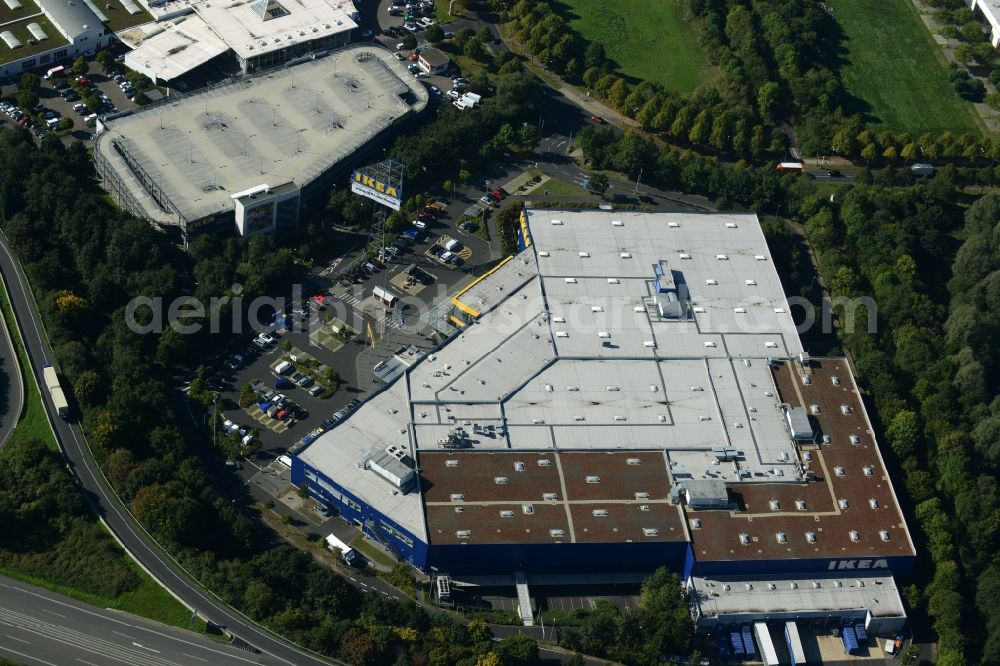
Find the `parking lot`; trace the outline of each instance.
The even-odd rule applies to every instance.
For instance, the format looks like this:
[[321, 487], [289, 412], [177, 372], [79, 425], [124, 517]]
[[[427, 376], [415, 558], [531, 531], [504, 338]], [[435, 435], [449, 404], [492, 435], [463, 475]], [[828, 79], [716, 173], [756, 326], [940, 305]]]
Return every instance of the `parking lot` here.
[[[38, 92], [40, 109], [39, 113], [53, 112], [56, 118], [66, 117], [73, 120], [73, 128], [64, 138], [70, 141], [75, 140], [90, 141], [93, 129], [85, 124], [85, 118], [91, 112], [79, 113], [74, 110], [74, 105], [81, 103], [80, 99], [65, 100], [60, 93], [67, 90], [72, 78], [71, 72], [69, 76], [56, 76], [49, 80], [42, 79], [40, 88]], [[100, 95], [105, 96], [110, 102], [105, 108], [105, 113], [114, 110], [123, 111], [136, 108], [116, 82], [103, 73], [103, 67], [92, 60], [89, 64], [89, 73], [85, 75]], [[13, 102], [18, 90], [19, 81], [9, 81], [0, 86], [0, 96]], [[12, 125], [15, 121], [7, 115], [0, 115], [3, 121]], [[44, 77], [45, 71], [35, 71], [40, 77]], [[72, 63], [58, 63], [65, 65], [68, 71]], [[115, 65], [119, 71], [123, 71], [120, 65]], [[31, 112], [27, 108], [22, 112]]]
[[[607, 585], [595, 584], [581, 588], [577, 586], [533, 586], [529, 588], [534, 612], [569, 612], [575, 610], [592, 610], [602, 600], [624, 611], [629, 608], [637, 608], [640, 598], [638, 584]], [[514, 613], [518, 613], [518, 598], [514, 587], [463, 587], [453, 586], [456, 593], [456, 602], [461, 605]], [[579, 594], [579, 589], [587, 589], [587, 595]]]

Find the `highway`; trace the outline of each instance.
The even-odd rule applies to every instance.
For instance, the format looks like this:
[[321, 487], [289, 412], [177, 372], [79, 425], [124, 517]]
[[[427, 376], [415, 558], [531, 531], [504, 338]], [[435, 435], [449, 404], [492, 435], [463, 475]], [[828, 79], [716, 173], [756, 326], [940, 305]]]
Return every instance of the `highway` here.
[[[273, 662], [301, 666], [327, 665], [332, 662], [320, 656], [292, 645], [260, 629], [208, 592], [192, 579], [152, 541], [151, 537], [138, 525], [106, 484], [84, 441], [79, 425], [61, 420], [55, 412], [47, 392], [42, 391], [43, 401], [53, 423], [55, 432], [68, 463], [88, 500], [116, 537], [147, 571], [186, 606], [196, 610], [202, 618], [219, 626], [273, 658]], [[7, 284], [15, 317], [29, 358], [30, 368], [40, 386], [44, 385], [40, 376], [40, 368], [54, 358], [44, 335], [34, 300], [30, 295], [25, 276], [10, 251], [5, 238], [0, 238], [0, 270]]]
[[31, 585], [0, 576], [0, 657], [31, 666], [44, 666], [77, 664], [95, 666], [107, 664], [142, 664], [150, 666], [203, 666], [207, 664], [226, 666], [244, 666], [248, 664], [281, 664], [269, 655], [257, 655], [210, 639], [113, 610], [99, 609]]

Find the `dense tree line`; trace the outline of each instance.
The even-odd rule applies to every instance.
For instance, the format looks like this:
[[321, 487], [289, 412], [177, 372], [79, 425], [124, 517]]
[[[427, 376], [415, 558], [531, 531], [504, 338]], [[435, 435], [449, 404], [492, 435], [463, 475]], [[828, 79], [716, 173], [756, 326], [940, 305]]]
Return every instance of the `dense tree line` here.
[[[510, 639], [496, 644], [484, 624], [465, 626], [439, 616], [432, 619], [414, 603], [399, 603], [357, 591], [331, 570], [316, 565], [309, 553], [284, 545], [274, 547], [271, 536], [211, 487], [201, 458], [178, 428], [164, 361], [181, 362], [180, 356], [198, 359], [197, 335], [169, 342], [171, 334], [139, 334], [126, 326], [125, 307], [131, 298], [141, 295], [169, 299], [190, 289], [201, 298], [231, 294], [233, 280], [240, 280], [247, 295], [287, 287], [288, 251], [269, 247], [269, 241], [199, 240], [185, 256], [147, 223], [122, 214], [96, 189], [86, 152], [79, 143], [67, 148], [53, 137], [38, 149], [24, 130], [0, 130], [0, 220], [29, 276], [69, 392], [77, 406], [94, 453], [117, 492], [135, 515], [197, 578], [231, 604], [309, 648], [359, 664], [459, 663], [471, 666], [484, 657], [497, 664], [517, 666], [525, 647]], [[34, 442], [6, 451], [0, 468], [0, 527], [22, 551], [4, 548], [2, 557], [45, 578], [112, 595], [134, 585], [133, 574], [108, 563], [81, 497], [59, 465], [59, 458]], [[27, 562], [27, 553], [44, 553]], [[173, 351], [164, 359], [164, 344]]]
[[562, 646], [573, 650], [611, 659], [630, 666], [658, 666], [666, 655], [688, 655], [692, 652], [693, 634], [687, 602], [681, 592], [681, 585], [677, 575], [661, 567], [642, 583], [639, 606], [622, 611], [607, 602], [599, 603], [594, 610], [586, 614], [579, 629], [563, 630], [560, 642]]

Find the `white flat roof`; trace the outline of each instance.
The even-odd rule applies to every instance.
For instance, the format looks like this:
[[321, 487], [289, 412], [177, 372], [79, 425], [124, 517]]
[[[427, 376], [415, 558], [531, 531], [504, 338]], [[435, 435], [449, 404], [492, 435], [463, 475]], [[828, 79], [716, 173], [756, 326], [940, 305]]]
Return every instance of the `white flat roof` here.
[[[150, 219], [174, 222], [149, 199], [111, 142], [118, 141], [150, 176], [189, 222], [234, 209], [230, 194], [264, 183], [296, 182], [301, 188], [342, 160], [350, 156], [398, 118], [425, 109], [429, 92], [383, 48], [367, 46], [346, 48], [326, 57], [256, 77], [250, 76], [232, 84], [106, 122], [107, 130], [99, 135], [96, 147], [136, 194]], [[414, 102], [411, 107], [399, 95], [407, 93]], [[369, 53], [373, 58], [359, 62], [357, 56]]]
[[325, 434], [298, 455], [307, 464], [321, 471], [370, 506], [374, 507], [422, 540], [427, 540], [420, 493], [415, 489], [405, 494], [370, 470], [365, 470], [360, 466], [365, 456], [373, 449], [385, 449], [392, 444], [412, 454], [407, 426], [401, 417], [407, 410], [406, 384], [404, 378], [363, 405], [364, 417], [351, 418], [339, 425], [336, 429]]
[[251, 58], [300, 43], [352, 30], [358, 26], [349, 16], [355, 9], [351, 0], [276, 0], [286, 13], [264, 21], [252, 6], [255, 0], [202, 0], [193, 2], [191, 6], [241, 58]]
[[809, 578], [805, 577], [770, 579], [764, 578], [746, 579], [734, 577], [691, 577], [690, 582], [694, 601], [698, 605], [703, 618], [756, 614], [789, 614], [828, 611], [869, 610], [875, 617], [902, 617], [905, 613], [894, 577], [887, 575], [872, 577]]
[[[360, 495], [380, 500], [372, 506], [390, 515], [400, 498], [383, 499], [383, 482], [370, 474], [358, 474], [351, 461], [374, 446], [411, 444], [410, 454], [439, 450], [452, 429], [461, 428], [473, 450], [665, 450], [674, 477], [749, 482], [793, 481], [800, 478], [797, 455], [767, 360], [799, 354], [801, 347], [757, 218], [753, 215], [588, 212], [528, 210], [531, 246], [456, 297], [481, 315], [443, 346], [409, 369], [406, 375], [307, 448], [301, 457]], [[671, 263], [681, 281], [704, 284], [706, 274], [718, 276], [712, 300], [701, 300], [702, 286], [692, 287], [692, 300], [731, 310], [738, 303], [767, 302], [769, 310], [753, 320], [753, 331], [741, 331], [736, 318], [696, 314], [685, 320], [661, 318], [650, 302], [655, 264], [672, 252], [701, 257]], [[732, 462], [720, 463], [712, 449], [735, 448], [740, 454], [739, 470]], [[776, 314], [770, 304], [787, 310]]]
[[182, 75], [213, 58], [226, 52], [229, 48], [197, 14], [188, 14], [168, 22], [160, 23], [155, 26], [164, 28], [161, 32], [148, 36], [134, 49], [125, 55], [125, 64], [133, 69], [141, 69], [155, 72], [157, 77], [166, 80], [171, 80]]

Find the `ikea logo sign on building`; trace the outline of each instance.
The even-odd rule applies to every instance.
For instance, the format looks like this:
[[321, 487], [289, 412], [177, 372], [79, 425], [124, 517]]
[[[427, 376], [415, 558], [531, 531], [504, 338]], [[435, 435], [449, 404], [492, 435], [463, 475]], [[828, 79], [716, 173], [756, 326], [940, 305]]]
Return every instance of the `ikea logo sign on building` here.
[[355, 193], [366, 197], [398, 211], [401, 207], [401, 193], [397, 188], [377, 180], [356, 169], [352, 174], [351, 190]]
[[831, 561], [828, 566], [828, 570], [855, 570], [878, 569], [888, 569], [888, 563], [886, 559], [861, 559], [857, 560], [845, 560]]

